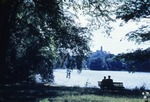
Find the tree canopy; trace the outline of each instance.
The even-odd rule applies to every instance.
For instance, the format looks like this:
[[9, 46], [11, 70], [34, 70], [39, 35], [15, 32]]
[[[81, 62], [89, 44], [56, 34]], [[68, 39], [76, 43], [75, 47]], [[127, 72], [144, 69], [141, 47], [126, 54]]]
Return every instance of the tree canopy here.
[[[134, 41], [139, 44], [143, 43], [144, 42], [149, 42], [150, 40], [150, 25], [149, 27], [150, 19], [150, 1], [148, 0], [127, 0], [123, 2], [122, 5], [120, 5], [116, 11], [116, 18], [124, 20], [126, 22], [134, 21], [138, 23], [142, 23], [142, 24], [137, 30], [133, 31], [130, 32], [126, 34], [127, 39], [130, 41]], [[131, 70], [135, 70], [134, 68], [134, 64], [132, 63], [136, 63], [141, 62], [146, 63], [144, 62], [150, 59], [150, 52], [148, 47], [146, 50], [138, 49], [136, 51], [125, 54], [124, 53], [119, 55], [119, 58], [123, 58], [133, 65], [133, 69], [132, 67]]]
[[[53, 80], [53, 68], [58, 67], [62, 67], [68, 59], [74, 59], [76, 65], [71, 65], [77, 69], [81, 69], [82, 60], [89, 54], [90, 50], [91, 33], [90, 31], [98, 28], [103, 29], [108, 35], [112, 28], [109, 25], [110, 21], [114, 21], [115, 12], [118, 18], [120, 18], [127, 22], [131, 19], [137, 20], [136, 18], [140, 19], [145, 18], [149, 19], [150, 9], [149, 10], [150, 0], [134, 0], [132, 1], [128, 0], [124, 1], [120, 0], [48, 0], [0, 0], [0, 13], [2, 14], [0, 17], [0, 33], [1, 31], [0, 40], [0, 57], [0, 82], [10, 82], [33, 81], [36, 74], [40, 74], [43, 82], [48, 82]], [[139, 41], [145, 41], [149, 40], [149, 31], [145, 31], [143, 34], [143, 30], [150, 26], [148, 25], [142, 27], [139, 30], [131, 32], [126, 35], [130, 38], [135, 38]], [[86, 17], [84, 18], [89, 21], [86, 26], [82, 26], [79, 22], [81, 22], [82, 22], [79, 18], [80, 14]], [[77, 18], [80, 21], [76, 22]], [[119, 5], [119, 7], [116, 11], [116, 9]]]
[[148, 0], [128, 0], [124, 1], [122, 5], [118, 7], [118, 9], [116, 11], [116, 18], [119, 18], [125, 21], [126, 22], [130, 22], [128, 21], [133, 20], [139, 23], [141, 22], [145, 22], [141, 27], [134, 31], [129, 32], [126, 36], [128, 36], [129, 39], [127, 40], [133, 40], [131, 41], [135, 40], [137, 43], [146, 42], [144, 41], [149, 41], [150, 39], [150, 30], [149, 32], [150, 25], [149, 27], [150, 20], [149, 22], [150, 18], [150, 1]]
[[[90, 25], [94, 25], [95, 24], [110, 30], [107, 21], [113, 20], [110, 15], [112, 10], [107, 8], [111, 8], [110, 1], [108, 0], [103, 1], [97, 0], [92, 1], [90, 0], [84, 0], [80, 1], [72, 0], [49, 0], [51, 1], [45, 0], [0, 0], [0, 8], [2, 8], [0, 11], [3, 15], [0, 18], [1, 23], [0, 26], [1, 37], [0, 44], [2, 44], [0, 53], [1, 57], [0, 72], [1, 78], [1, 82], [16, 82], [29, 81], [33, 80], [36, 74], [40, 74], [43, 82], [53, 81], [53, 68], [56, 67], [56, 64], [60, 63], [58, 67], [64, 62], [71, 56], [75, 56], [76, 61], [77, 69], [81, 69], [81, 65], [85, 55], [87, 55], [90, 51], [90, 47], [89, 43], [91, 39], [91, 35], [90, 30], [86, 27], [81, 26], [79, 23], [75, 22], [75, 17], [78, 18], [77, 14], [78, 10], [82, 11], [82, 14], [86, 15], [91, 22]], [[74, 12], [70, 12], [71, 9]]]

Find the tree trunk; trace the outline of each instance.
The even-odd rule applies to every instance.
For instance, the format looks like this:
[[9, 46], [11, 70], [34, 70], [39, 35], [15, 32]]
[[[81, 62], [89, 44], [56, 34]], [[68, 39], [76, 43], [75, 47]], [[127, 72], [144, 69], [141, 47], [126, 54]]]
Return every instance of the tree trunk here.
[[2, 84], [5, 80], [7, 76], [8, 69], [6, 61], [6, 53], [8, 48], [8, 44], [10, 36], [10, 26], [9, 21], [10, 11], [11, 5], [13, 2], [13, 0], [0, 0], [0, 81]]

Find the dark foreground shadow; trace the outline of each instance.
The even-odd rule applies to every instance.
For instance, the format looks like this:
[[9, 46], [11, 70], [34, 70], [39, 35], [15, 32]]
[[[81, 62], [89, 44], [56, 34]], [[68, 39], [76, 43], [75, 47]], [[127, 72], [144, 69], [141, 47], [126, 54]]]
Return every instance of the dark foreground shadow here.
[[31, 85], [26, 84], [24, 85], [0, 85], [0, 102], [39, 102], [40, 99], [48, 98], [52, 98], [60, 96], [69, 95], [84, 95], [88, 94], [101, 95], [115, 96], [118, 95], [130, 97], [134, 97], [132, 96], [139, 97], [137, 96], [141, 97], [141, 90], [129, 90], [125, 89], [122, 91], [103, 91], [98, 88], [87, 88], [73, 87], [55, 86], [46, 86], [41, 84]]
[[0, 102], [39, 102], [37, 101], [41, 98], [49, 97], [53, 97], [57, 96], [57, 91], [54, 90], [57, 88], [50, 86], [39, 85], [41, 84], [37, 85], [0, 85]]

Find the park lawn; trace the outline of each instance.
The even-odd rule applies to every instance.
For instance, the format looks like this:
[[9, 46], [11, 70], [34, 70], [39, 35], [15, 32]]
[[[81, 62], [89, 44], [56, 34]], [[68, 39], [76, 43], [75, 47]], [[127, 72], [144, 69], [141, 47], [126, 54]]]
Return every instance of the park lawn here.
[[[39, 102], [144, 102], [143, 96], [138, 94], [139, 95], [134, 95], [132, 91], [120, 93], [120, 92], [115, 93], [109, 92], [101, 92], [99, 89], [95, 88], [86, 88], [74, 87], [70, 88], [66, 87], [67, 88], [63, 87], [62, 88], [61, 90], [62, 91], [58, 90], [56, 91], [60, 94], [56, 94], [58, 95], [54, 97], [47, 97], [39, 100]], [[62, 90], [64, 88], [66, 89]]]
[[143, 102], [145, 101], [141, 98], [124, 97], [122, 96], [123, 97], [111, 96], [113, 97], [109, 96], [105, 96], [93, 95], [63, 95], [65, 96], [61, 96], [53, 98], [49, 98], [41, 99], [40, 102]]
[[23, 102], [21, 101], [29, 102], [144, 102], [143, 95], [142, 96], [141, 90], [128, 90], [126, 89], [120, 92], [104, 92], [98, 88], [93, 88], [73, 87], [57, 86], [53, 86], [35, 85], [14, 85], [16, 86], [10, 85], [12, 86], [1, 86], [0, 89], [0, 101], [3, 102]]

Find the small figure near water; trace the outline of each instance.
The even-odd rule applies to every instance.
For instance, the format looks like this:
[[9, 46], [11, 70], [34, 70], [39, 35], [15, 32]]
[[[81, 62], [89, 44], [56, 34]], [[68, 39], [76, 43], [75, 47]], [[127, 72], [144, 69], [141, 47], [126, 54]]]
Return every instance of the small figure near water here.
[[71, 74], [71, 69], [67, 69], [67, 73], [66, 78], [69, 78], [70, 80]]

